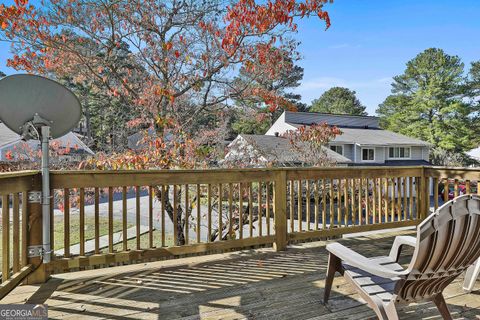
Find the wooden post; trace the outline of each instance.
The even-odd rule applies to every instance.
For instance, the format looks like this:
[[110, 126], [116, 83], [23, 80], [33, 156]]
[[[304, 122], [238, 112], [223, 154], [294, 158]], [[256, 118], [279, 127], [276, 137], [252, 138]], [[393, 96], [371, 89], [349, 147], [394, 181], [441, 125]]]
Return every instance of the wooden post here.
[[[41, 178], [39, 174], [34, 180], [33, 191], [28, 192], [27, 212], [28, 218], [28, 248], [29, 253], [35, 252], [38, 253], [37, 249], [42, 248], [42, 234], [43, 230], [42, 223], [41, 187], [40, 182]], [[42, 263], [42, 257], [36, 253], [34, 257], [29, 254], [28, 253], [27, 264], [32, 264], [34, 271], [25, 279], [24, 284], [37, 284], [47, 282], [49, 275], [46, 269], [46, 265]]]
[[286, 196], [287, 186], [286, 171], [282, 170], [277, 172], [275, 179], [274, 192], [274, 216], [275, 238], [274, 247], [275, 251], [280, 251], [285, 250], [288, 242], [287, 235], [287, 221], [286, 217], [287, 211], [286, 205], [287, 201], [287, 194]]
[[425, 173], [425, 167], [422, 167], [421, 186], [420, 192], [421, 196], [420, 203], [420, 214], [419, 216], [421, 220], [425, 219], [428, 215], [428, 214], [430, 207], [429, 183], [429, 178]]

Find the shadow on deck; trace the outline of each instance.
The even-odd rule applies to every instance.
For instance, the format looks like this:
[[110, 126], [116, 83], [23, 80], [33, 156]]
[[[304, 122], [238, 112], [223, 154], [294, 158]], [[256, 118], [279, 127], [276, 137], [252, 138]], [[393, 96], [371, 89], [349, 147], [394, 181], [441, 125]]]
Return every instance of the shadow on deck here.
[[[276, 253], [269, 249], [262, 249], [196, 257], [56, 275], [43, 286], [21, 286], [16, 289], [0, 303], [48, 303], [50, 318], [117, 319], [375, 319], [375, 314], [364, 303], [349, 285], [337, 276], [328, 305], [323, 305], [322, 301], [327, 259], [324, 241], [289, 246], [288, 251]], [[455, 319], [480, 319], [480, 290], [465, 295], [461, 288], [463, 279], [458, 279], [447, 288], [445, 293], [450, 311]], [[368, 256], [387, 255], [393, 240], [394, 233], [356, 237], [342, 240], [347, 245]], [[432, 303], [406, 306], [399, 313], [401, 319], [442, 319]], [[403, 261], [408, 261], [409, 257], [405, 256]]]

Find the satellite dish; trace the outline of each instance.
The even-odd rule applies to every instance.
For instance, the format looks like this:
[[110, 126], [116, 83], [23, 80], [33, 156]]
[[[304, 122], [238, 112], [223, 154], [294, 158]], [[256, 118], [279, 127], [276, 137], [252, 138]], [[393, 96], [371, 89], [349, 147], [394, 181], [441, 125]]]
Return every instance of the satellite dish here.
[[0, 80], [0, 118], [8, 128], [20, 135], [24, 136], [26, 132], [25, 124], [32, 121], [35, 126], [40, 124], [49, 126], [51, 138], [58, 138], [68, 133], [71, 129], [77, 125], [81, 117], [81, 105], [77, 97], [68, 89], [62, 85], [52, 80], [37, 75], [21, 74], [6, 76]]
[[17, 74], [0, 79], [0, 118], [8, 128], [20, 135], [24, 140], [33, 139], [41, 140], [42, 158], [42, 190], [41, 195], [43, 232], [42, 237], [42, 258], [44, 263], [50, 262], [51, 256], [50, 231], [50, 192], [49, 169], [49, 138], [58, 138], [68, 133], [79, 122], [81, 115], [81, 105], [76, 96], [69, 90], [57, 82], [40, 76], [24, 74]]

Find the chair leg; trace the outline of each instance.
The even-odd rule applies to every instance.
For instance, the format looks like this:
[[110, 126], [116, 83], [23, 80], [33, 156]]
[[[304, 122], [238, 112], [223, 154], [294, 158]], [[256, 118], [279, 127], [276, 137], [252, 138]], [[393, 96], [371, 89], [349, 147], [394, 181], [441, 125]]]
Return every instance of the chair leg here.
[[399, 320], [399, 319], [395, 303], [391, 302], [385, 307], [386, 319], [391, 320]]
[[468, 268], [466, 273], [463, 287], [464, 291], [468, 292], [472, 291], [475, 285], [477, 279], [480, 274], [480, 257], [473, 265]]
[[440, 292], [433, 300], [433, 301], [436, 305], [442, 316], [444, 320], [453, 320], [453, 319], [449, 311], [446, 303], [442, 294]]
[[341, 261], [338, 257], [331, 253], [329, 253], [328, 264], [326, 278], [325, 284], [324, 299], [324, 303], [327, 303], [329, 298], [333, 282], [334, 277], [336, 272], [340, 272], [341, 270]]

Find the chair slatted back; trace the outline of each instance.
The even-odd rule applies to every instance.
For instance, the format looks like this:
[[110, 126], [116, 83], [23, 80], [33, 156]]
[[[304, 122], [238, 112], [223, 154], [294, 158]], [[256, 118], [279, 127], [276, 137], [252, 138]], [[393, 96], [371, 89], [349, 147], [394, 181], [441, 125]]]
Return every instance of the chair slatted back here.
[[417, 242], [411, 263], [407, 270], [409, 272], [405, 279], [398, 283], [395, 290], [399, 300], [410, 301], [415, 301], [428, 299], [437, 295], [461, 273], [467, 269], [480, 255], [480, 197], [475, 195], [464, 195], [445, 203], [419, 225], [417, 229]]

